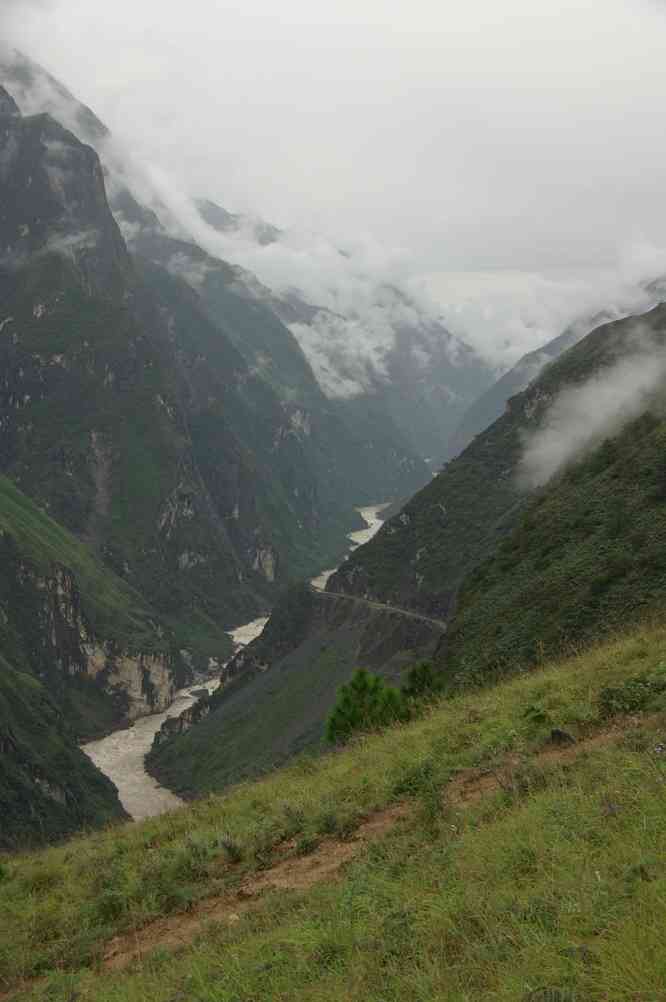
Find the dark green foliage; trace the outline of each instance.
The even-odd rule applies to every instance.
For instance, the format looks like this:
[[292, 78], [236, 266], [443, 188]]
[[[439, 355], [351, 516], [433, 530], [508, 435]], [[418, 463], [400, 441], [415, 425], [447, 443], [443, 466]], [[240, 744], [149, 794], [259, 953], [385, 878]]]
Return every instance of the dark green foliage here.
[[125, 817], [112, 783], [98, 771], [77, 746], [74, 734], [46, 691], [36, 680], [16, 671], [0, 655], [0, 849], [24, 848], [33, 844], [42, 844], [56, 838], [62, 838], [80, 829], [100, 826]]
[[616, 437], [553, 479], [531, 500], [513, 532], [506, 537], [494, 555], [469, 575], [460, 591], [457, 612], [448, 632], [446, 652], [446, 676], [456, 684], [487, 681], [506, 671], [526, 669], [619, 629], [662, 606], [666, 582], [666, 507], [655, 494], [666, 443], [666, 421], [648, 413], [629, 425]]
[[666, 693], [666, 663], [661, 662], [655, 669], [637, 675], [628, 679], [616, 686], [607, 686], [601, 690], [598, 699], [601, 715], [608, 718], [621, 714], [635, 713], [644, 710], [654, 703], [656, 699]]
[[336, 704], [327, 722], [327, 737], [330, 743], [344, 744], [356, 733], [377, 730], [395, 723], [405, 721], [409, 718], [409, 710], [406, 701], [400, 691], [386, 685], [383, 679], [362, 669], [358, 669], [349, 683], [341, 687]]
[[410, 700], [421, 701], [429, 701], [434, 699], [442, 692], [444, 679], [441, 670], [436, 668], [432, 661], [421, 661], [409, 669], [406, 680], [402, 687], [403, 696]]

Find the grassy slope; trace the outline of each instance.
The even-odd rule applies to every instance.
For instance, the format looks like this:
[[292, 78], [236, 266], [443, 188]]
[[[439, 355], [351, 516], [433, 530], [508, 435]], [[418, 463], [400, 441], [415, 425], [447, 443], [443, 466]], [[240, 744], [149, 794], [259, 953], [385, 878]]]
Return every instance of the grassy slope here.
[[626, 625], [651, 608], [662, 605], [666, 581], [666, 421], [646, 413], [589, 456], [549, 483], [531, 502], [514, 531], [500, 545], [496, 553], [467, 578], [460, 593], [457, 612], [450, 629], [445, 660], [447, 672], [480, 677], [495, 670], [515, 670]]
[[[666, 705], [663, 692], [666, 628], [662, 621], [564, 662], [483, 691], [460, 695], [437, 706], [423, 720], [360, 740], [344, 752], [316, 760], [303, 759], [281, 772], [158, 819], [82, 839], [45, 853], [6, 860], [0, 894], [0, 985], [39, 971], [48, 981], [19, 996], [43, 999], [122, 1000], [249, 1002], [253, 999], [381, 1000], [523, 1000], [539, 988], [559, 988], [560, 994], [530, 996], [535, 1000], [583, 998], [592, 1002], [658, 1002], [663, 999], [666, 970], [661, 940], [666, 914], [666, 757], [662, 752]], [[164, 915], [192, 909], [199, 898], [237, 888], [247, 874], [270, 865], [273, 850], [289, 838], [281, 853], [307, 853], [322, 836], [348, 837], [363, 816], [403, 798], [414, 803], [415, 812], [384, 839], [364, 848], [338, 881], [307, 890], [270, 894], [232, 924], [206, 927], [197, 943], [175, 957], [159, 951], [125, 973], [99, 975], [85, 970], [110, 938]], [[569, 763], [541, 765], [535, 757], [548, 744], [553, 726], [582, 738], [612, 724], [601, 691], [612, 684], [629, 697], [634, 713], [615, 743], [600, 744]], [[473, 766], [492, 770], [511, 755], [512, 784], [466, 808], [446, 800], [447, 785], [461, 769]], [[635, 680], [647, 674], [661, 682], [637, 702]]]
[[77, 746], [71, 730], [41, 684], [26, 674], [15, 672], [0, 655], [0, 848], [21, 847], [67, 836], [84, 828], [98, 827], [125, 816], [112, 783], [97, 770]]

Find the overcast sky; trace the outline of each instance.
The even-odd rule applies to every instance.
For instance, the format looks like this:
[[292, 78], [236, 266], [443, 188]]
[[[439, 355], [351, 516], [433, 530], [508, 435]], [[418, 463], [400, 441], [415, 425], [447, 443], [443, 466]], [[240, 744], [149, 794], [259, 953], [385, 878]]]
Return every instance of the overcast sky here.
[[651, 267], [651, 253], [666, 244], [666, 132], [662, 126], [666, 97], [666, 5], [648, 0], [502, 0], [279, 0], [193, 0], [176, 4], [158, 0], [1, 0], [6, 36], [53, 72], [84, 100], [139, 157], [163, 167], [193, 193], [211, 195], [233, 210], [253, 210], [283, 226], [321, 229], [341, 240], [370, 235], [384, 246], [402, 250], [415, 274], [434, 272], [459, 274], [483, 271], [486, 297], [491, 287], [486, 274], [508, 269], [511, 296], [526, 283], [516, 273], [579, 276], [607, 269]]

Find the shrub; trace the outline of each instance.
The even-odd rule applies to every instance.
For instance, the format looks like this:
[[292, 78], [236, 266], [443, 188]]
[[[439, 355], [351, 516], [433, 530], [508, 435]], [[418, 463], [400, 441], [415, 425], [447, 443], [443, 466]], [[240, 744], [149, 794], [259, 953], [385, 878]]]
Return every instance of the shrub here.
[[443, 688], [443, 679], [441, 673], [436, 670], [431, 661], [424, 660], [418, 663], [409, 670], [406, 683], [402, 686], [402, 693], [407, 699], [422, 700], [431, 700], [441, 693]]
[[666, 692], [666, 663], [662, 662], [651, 672], [645, 672], [627, 679], [619, 685], [606, 687], [601, 690], [598, 697], [600, 710], [603, 717], [610, 717], [621, 714], [627, 714], [640, 711], [646, 708], [654, 698]]
[[409, 715], [406, 699], [400, 691], [386, 685], [381, 677], [373, 675], [362, 669], [358, 669], [350, 682], [340, 688], [336, 704], [327, 722], [327, 737], [330, 743], [346, 743], [354, 733], [376, 730], [397, 722], [407, 720]]

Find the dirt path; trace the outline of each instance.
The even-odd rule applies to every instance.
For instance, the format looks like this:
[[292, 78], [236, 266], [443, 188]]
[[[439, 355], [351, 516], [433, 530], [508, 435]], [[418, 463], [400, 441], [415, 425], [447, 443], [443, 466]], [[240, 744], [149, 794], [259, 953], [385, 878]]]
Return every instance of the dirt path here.
[[[352, 839], [347, 841], [325, 840], [310, 855], [290, 857], [274, 864], [271, 868], [252, 875], [231, 895], [205, 900], [191, 912], [162, 919], [131, 934], [117, 937], [109, 943], [103, 956], [102, 967], [107, 970], [119, 970], [155, 949], [176, 949], [192, 942], [208, 923], [217, 922], [233, 925], [246, 913], [257, 906], [262, 895], [270, 890], [305, 891], [317, 884], [335, 879], [343, 865], [357, 855], [366, 843], [380, 837], [393, 828], [397, 822], [411, 814], [411, 808], [404, 804], [398, 804], [376, 814], [358, 827]], [[287, 852], [294, 848], [292, 843], [286, 843], [280, 850]]]
[[[413, 816], [415, 808], [412, 803], [397, 803], [377, 812], [360, 824], [350, 840], [325, 839], [310, 855], [289, 857], [277, 862], [268, 869], [252, 875], [233, 894], [205, 900], [188, 913], [162, 919], [131, 934], [117, 937], [109, 942], [102, 959], [102, 969], [113, 970], [121, 969], [155, 949], [176, 949], [192, 942], [210, 921], [234, 925], [246, 913], [257, 906], [261, 896], [270, 890], [304, 891], [317, 884], [337, 879], [344, 865], [360, 853], [366, 844], [384, 836], [400, 822]], [[465, 807], [500, 789], [511, 790], [515, 788], [515, 773], [525, 760], [518, 756], [509, 756], [497, 770], [465, 769], [452, 779], [444, 790], [444, 802], [451, 807]], [[580, 754], [614, 743], [626, 727], [636, 724], [633, 718], [591, 737], [565, 746], [551, 745], [526, 760], [531, 763], [543, 765], [573, 762]], [[277, 851], [283, 854], [293, 850], [295, 843], [286, 843]]]
[[[287, 855], [296, 849], [293, 841], [282, 844], [276, 851], [277, 859], [271, 867], [251, 875], [233, 892], [203, 900], [190, 911], [159, 919], [134, 932], [117, 936], [107, 943], [100, 964], [101, 971], [119, 971], [159, 948], [174, 951], [192, 943], [210, 923], [236, 924], [246, 913], [259, 906], [263, 894], [273, 890], [304, 891], [316, 885], [338, 879], [343, 867], [363, 850], [367, 844], [382, 837], [415, 814], [414, 803], [397, 803], [376, 812], [360, 824], [350, 839], [325, 839], [312, 852], [304, 856]], [[444, 804], [456, 808], [464, 808], [501, 789], [509, 791], [520, 789], [517, 770], [526, 763], [539, 766], [572, 762], [582, 754], [615, 743], [627, 728], [639, 724], [647, 727], [663, 723], [663, 713], [644, 718], [625, 718], [600, 733], [573, 743], [563, 744], [551, 743], [532, 756], [508, 755], [495, 770], [472, 768], [461, 770], [443, 790]], [[0, 995], [0, 1002], [8, 1002], [19, 991], [45, 982], [40, 977]]]

